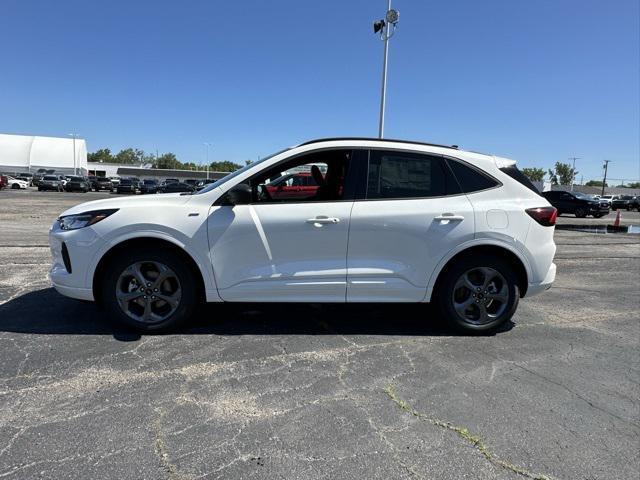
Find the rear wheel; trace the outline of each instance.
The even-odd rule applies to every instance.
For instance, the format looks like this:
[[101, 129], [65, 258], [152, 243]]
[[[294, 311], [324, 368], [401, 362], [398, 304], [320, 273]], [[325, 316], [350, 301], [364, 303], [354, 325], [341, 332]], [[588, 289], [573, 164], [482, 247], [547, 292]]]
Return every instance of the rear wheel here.
[[192, 314], [198, 302], [197, 285], [192, 273], [183, 260], [173, 253], [154, 249], [150, 250], [136, 249], [119, 256], [106, 270], [102, 300], [106, 308], [114, 319], [139, 331], [148, 333], [169, 331], [186, 321]]
[[486, 255], [462, 258], [447, 271], [440, 282], [436, 292], [439, 309], [446, 320], [458, 330], [469, 333], [489, 333], [494, 331], [501, 325], [511, 319], [516, 310], [519, 299], [519, 291], [515, 274], [511, 266], [502, 259]]
[[581, 207], [580, 207], [576, 209], [574, 213], [577, 218], [582, 218], [586, 217], [587, 213], [585, 209]]

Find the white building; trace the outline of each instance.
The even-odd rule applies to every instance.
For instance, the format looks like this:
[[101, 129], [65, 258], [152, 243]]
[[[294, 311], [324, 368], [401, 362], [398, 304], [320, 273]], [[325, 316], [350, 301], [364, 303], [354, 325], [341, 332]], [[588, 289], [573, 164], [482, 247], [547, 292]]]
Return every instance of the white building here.
[[76, 169], [78, 174], [87, 174], [87, 151], [85, 139], [75, 138], [50, 137], [4, 134], [0, 134], [0, 172], [30, 172], [35, 173], [39, 168], [52, 169], [65, 174], [73, 174]]

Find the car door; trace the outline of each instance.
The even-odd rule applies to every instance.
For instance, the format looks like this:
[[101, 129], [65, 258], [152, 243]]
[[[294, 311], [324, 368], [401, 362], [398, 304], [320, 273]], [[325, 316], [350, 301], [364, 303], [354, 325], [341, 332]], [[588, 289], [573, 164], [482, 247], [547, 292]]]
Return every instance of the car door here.
[[[346, 293], [346, 255], [351, 208], [354, 204], [350, 176], [351, 150], [332, 150], [304, 155], [276, 167], [271, 167], [249, 181], [254, 199], [251, 203], [242, 205], [221, 205], [212, 207], [208, 220], [210, 256], [220, 296], [224, 301], [291, 302], [344, 302]], [[266, 188], [267, 183], [287, 174], [286, 170], [321, 161], [340, 165], [345, 169], [339, 181], [343, 184], [335, 197], [314, 195], [306, 198], [284, 196], [278, 197], [277, 191]]]
[[444, 159], [440, 156], [389, 150], [371, 150], [370, 155], [365, 199], [356, 201], [352, 210], [347, 262], [348, 279], [347, 302], [418, 302], [424, 299], [429, 279], [440, 260], [454, 247], [474, 238], [474, 211]]

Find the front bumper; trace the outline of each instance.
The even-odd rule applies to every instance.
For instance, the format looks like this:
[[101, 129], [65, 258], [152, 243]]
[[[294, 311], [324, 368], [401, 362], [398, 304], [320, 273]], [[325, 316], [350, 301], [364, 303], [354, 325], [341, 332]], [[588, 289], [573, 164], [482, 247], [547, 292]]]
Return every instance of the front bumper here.
[[556, 264], [552, 263], [544, 279], [540, 282], [532, 283], [528, 283], [527, 291], [526, 295], [527, 297], [535, 295], [543, 292], [550, 289], [555, 279], [556, 273]]
[[[49, 243], [52, 256], [52, 263], [49, 274], [53, 286], [60, 294], [73, 298], [87, 300], [94, 300], [92, 286], [92, 280], [89, 270], [95, 255], [103, 247], [105, 243], [90, 226], [75, 230], [65, 231], [61, 230], [56, 221], [49, 231]], [[71, 271], [67, 270], [63, 257], [62, 249], [63, 243], [66, 245], [70, 263]]]

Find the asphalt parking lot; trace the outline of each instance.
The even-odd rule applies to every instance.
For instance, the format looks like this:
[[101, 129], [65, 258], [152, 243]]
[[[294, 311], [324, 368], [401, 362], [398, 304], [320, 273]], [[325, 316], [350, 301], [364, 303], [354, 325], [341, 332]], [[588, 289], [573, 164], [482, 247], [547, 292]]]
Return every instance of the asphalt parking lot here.
[[[428, 307], [388, 305], [218, 305], [202, 308], [192, 326], [181, 334], [142, 337], [113, 327], [95, 305], [64, 298], [49, 288], [47, 230], [56, 216], [68, 206], [111, 194], [0, 191], [0, 479], [64, 478], [139, 479], [251, 478], [322, 479], [346, 478], [489, 479], [547, 478], [588, 480], [636, 478], [640, 469], [640, 235], [556, 231], [558, 276], [553, 288], [543, 295], [522, 300], [513, 324], [491, 337], [457, 336], [443, 326]], [[640, 214], [623, 212], [623, 224], [640, 224]], [[569, 215], [559, 223], [579, 223]], [[613, 223], [614, 213], [599, 221]]]

